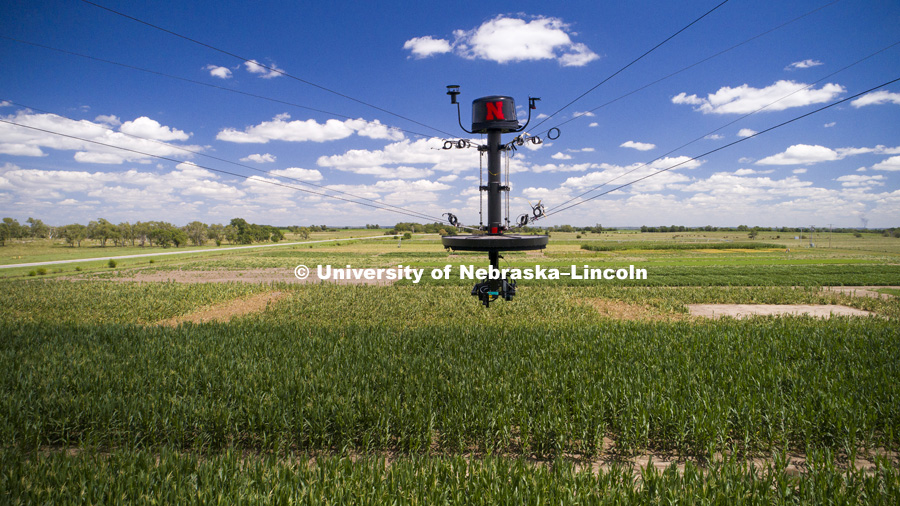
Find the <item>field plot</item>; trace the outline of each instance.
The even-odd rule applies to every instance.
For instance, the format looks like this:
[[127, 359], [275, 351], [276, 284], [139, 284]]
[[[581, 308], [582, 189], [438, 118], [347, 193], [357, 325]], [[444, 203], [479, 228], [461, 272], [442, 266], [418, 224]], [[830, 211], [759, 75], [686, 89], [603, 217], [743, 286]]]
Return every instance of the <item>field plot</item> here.
[[[892, 242], [875, 251], [815, 250], [791, 257], [763, 248], [708, 253], [690, 249], [588, 251], [563, 239], [541, 255], [509, 254], [509, 265], [640, 265], [666, 282], [637, 284], [620, 281], [522, 281], [515, 299], [482, 308], [470, 294], [467, 280], [400, 282], [384, 286], [274, 282], [181, 283], [128, 281], [138, 270], [224, 271], [238, 274], [252, 269], [317, 265], [432, 268], [487, 263], [483, 257], [448, 253], [429, 237], [403, 243], [351, 244], [238, 254], [79, 274], [53, 279], [0, 280], [0, 488], [11, 503], [222, 500], [232, 502], [475, 503], [573, 503], [699, 501], [896, 503], [900, 497], [900, 300], [821, 290], [823, 284], [898, 286], [898, 255]], [[687, 304], [841, 304], [871, 312], [872, 316], [819, 319], [801, 316], [708, 320], [689, 316]], [[762, 279], [775, 268], [783, 280], [773, 284]], [[673, 462], [660, 471], [653, 461]], [[730, 272], [745, 273], [726, 283]]]

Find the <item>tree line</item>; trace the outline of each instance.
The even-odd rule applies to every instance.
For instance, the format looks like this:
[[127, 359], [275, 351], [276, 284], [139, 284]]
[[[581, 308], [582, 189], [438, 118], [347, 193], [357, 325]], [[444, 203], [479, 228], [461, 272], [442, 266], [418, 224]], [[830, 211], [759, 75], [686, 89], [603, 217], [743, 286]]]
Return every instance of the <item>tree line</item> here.
[[[5, 245], [7, 240], [30, 238], [63, 239], [71, 246], [79, 248], [86, 239], [94, 241], [102, 247], [110, 245], [117, 247], [124, 246], [139, 246], [180, 247], [188, 245], [202, 246], [211, 241], [218, 246], [226, 241], [232, 244], [251, 244], [257, 242], [278, 242], [284, 238], [284, 232], [278, 227], [267, 225], [252, 224], [241, 218], [232, 219], [227, 225], [219, 224], [206, 224], [196, 220], [181, 227], [163, 221], [125, 222], [114, 224], [106, 219], [100, 218], [85, 225], [76, 223], [57, 227], [48, 226], [38, 219], [29, 218], [24, 226], [12, 218], [6, 217], [0, 224], [0, 245]], [[306, 227], [290, 227], [303, 237], [308, 238], [311, 229]]]
[[[13, 218], [7, 217], [0, 222], [0, 247], [8, 240], [30, 238], [63, 239], [71, 246], [79, 248], [85, 239], [96, 241], [101, 247], [112, 246], [140, 246], [181, 247], [187, 245], [202, 246], [211, 241], [218, 246], [225, 242], [232, 244], [250, 244], [258, 242], [278, 242], [285, 238], [281, 227], [249, 223], [241, 218], [234, 218], [227, 224], [206, 224], [196, 220], [181, 227], [163, 221], [129, 222], [114, 224], [102, 218], [84, 225], [77, 223], [55, 227], [44, 224], [40, 219], [30, 218], [23, 225]], [[808, 227], [751, 227], [744, 225], [725, 227], [647, 226], [640, 226], [640, 232], [648, 233], [697, 232], [725, 231], [732, 232], [749, 232], [752, 237], [761, 232], [801, 233], [810, 231]], [[399, 222], [391, 229], [387, 229], [386, 234], [415, 233], [437, 233], [441, 235], [456, 235], [458, 231], [455, 227], [442, 223], [423, 224], [412, 222]], [[576, 227], [569, 225], [559, 225], [545, 228], [525, 227], [516, 229], [520, 233], [581, 232], [614, 232], [618, 229], [597, 225], [586, 227]], [[829, 229], [819, 228], [819, 232], [829, 230], [839, 233], [878, 233], [888, 237], [900, 237], [900, 227], [880, 229], [838, 228]], [[285, 228], [303, 239], [308, 239], [310, 233], [332, 231], [339, 229], [324, 225], [298, 226], [294, 225]], [[366, 229], [380, 229], [378, 224], [366, 224]]]

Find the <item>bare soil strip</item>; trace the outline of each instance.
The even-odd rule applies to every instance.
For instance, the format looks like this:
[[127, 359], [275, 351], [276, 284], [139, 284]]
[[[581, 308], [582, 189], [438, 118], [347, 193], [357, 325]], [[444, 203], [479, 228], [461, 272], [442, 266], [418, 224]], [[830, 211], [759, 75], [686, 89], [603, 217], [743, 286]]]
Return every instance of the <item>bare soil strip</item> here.
[[689, 304], [687, 307], [691, 315], [716, 319], [724, 317], [744, 318], [759, 315], [808, 315], [827, 319], [833, 315], [838, 316], [868, 316], [874, 313], [845, 306], [837, 305], [810, 305], [806, 304], [792, 305], [770, 304]]
[[823, 287], [824, 290], [837, 292], [843, 294], [854, 296], [875, 298], [888, 299], [895, 297], [889, 294], [880, 293], [874, 290], [881, 288], [887, 288], [900, 289], [900, 287], [894, 286], [832, 286], [828, 287]]
[[635, 304], [622, 301], [607, 299], [590, 299], [586, 301], [599, 312], [600, 315], [613, 319], [618, 320], [636, 321], [641, 320], [659, 321], [664, 320], [668, 321], [684, 319], [685, 315], [673, 313], [665, 313], [648, 305]]
[[161, 326], [175, 327], [184, 322], [198, 323], [215, 322], [227, 322], [236, 317], [252, 313], [264, 311], [270, 303], [277, 301], [287, 294], [279, 291], [256, 294], [246, 298], [228, 301], [192, 313], [171, 318], [156, 323]]

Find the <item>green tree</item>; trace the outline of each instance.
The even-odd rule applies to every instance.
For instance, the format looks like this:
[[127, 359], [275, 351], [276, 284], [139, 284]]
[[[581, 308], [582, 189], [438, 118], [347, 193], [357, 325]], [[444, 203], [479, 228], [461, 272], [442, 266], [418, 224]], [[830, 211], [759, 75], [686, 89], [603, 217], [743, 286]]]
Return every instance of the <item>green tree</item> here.
[[209, 238], [215, 242], [216, 246], [220, 246], [222, 242], [225, 237], [225, 227], [220, 224], [212, 224], [207, 227], [207, 234]]
[[208, 232], [208, 227], [206, 224], [199, 221], [193, 221], [185, 226], [183, 229], [192, 243], [197, 246], [203, 246], [209, 237]]
[[65, 225], [62, 229], [61, 233], [68, 244], [74, 247], [80, 247], [82, 242], [88, 235], [88, 228], [81, 224], [75, 224]]
[[137, 221], [132, 227], [134, 240], [138, 241], [140, 246], [144, 247], [149, 238], [150, 226], [148, 222], [143, 222]]
[[98, 220], [89, 222], [88, 227], [88, 238], [99, 241], [101, 247], [106, 247], [106, 242], [110, 239], [117, 239], [119, 235], [117, 227], [108, 221], [100, 217]]
[[29, 217], [27, 222], [30, 226], [29, 230], [31, 238], [46, 238], [50, 233], [50, 228], [46, 225], [39, 219]]
[[117, 225], [118, 235], [117, 239], [121, 241], [121, 246], [126, 246], [126, 244], [129, 240], [131, 242], [131, 246], [135, 246], [135, 233], [134, 226], [128, 222], [123, 222]]
[[0, 224], [0, 246], [5, 245], [6, 240], [23, 237], [23, 227], [14, 219], [9, 217], [5, 217]]

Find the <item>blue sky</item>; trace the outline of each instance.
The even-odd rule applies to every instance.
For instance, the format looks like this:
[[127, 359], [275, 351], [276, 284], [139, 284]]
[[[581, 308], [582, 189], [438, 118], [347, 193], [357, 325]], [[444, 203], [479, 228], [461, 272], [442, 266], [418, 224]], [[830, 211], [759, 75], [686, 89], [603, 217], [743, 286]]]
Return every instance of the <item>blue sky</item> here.
[[[145, 220], [226, 222], [235, 217], [266, 224], [390, 225], [398, 221], [429, 221], [270, 184], [277, 183], [333, 194], [295, 181], [301, 180], [389, 205], [435, 217], [451, 211], [466, 225], [478, 225], [478, 150], [440, 149], [445, 139], [473, 138], [460, 130], [444, 86], [460, 84], [463, 125], [471, 125], [471, 100], [491, 94], [514, 97], [524, 124], [528, 96], [541, 97], [530, 135], [559, 125], [560, 138], [520, 148], [510, 160], [512, 221], [539, 200], [550, 209], [612, 179], [589, 197], [900, 77], [900, 30], [900, 5], [895, 1], [768, 1], [732, 0], [564, 110], [558, 110], [719, 3], [715, 0], [688, 2], [250, 2], [212, 1], [177, 2], [98, 0], [105, 6], [240, 57], [231, 56], [80, 1], [12, 0], [0, 5], [0, 119], [32, 128], [0, 123], [0, 215], [24, 220], [33, 216], [55, 225], [106, 218], [113, 222]], [[897, 226], [900, 221], [900, 82], [548, 217], [541, 224], [606, 225]]]

